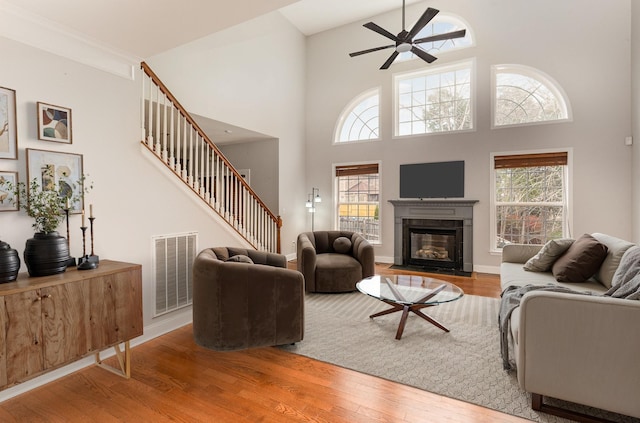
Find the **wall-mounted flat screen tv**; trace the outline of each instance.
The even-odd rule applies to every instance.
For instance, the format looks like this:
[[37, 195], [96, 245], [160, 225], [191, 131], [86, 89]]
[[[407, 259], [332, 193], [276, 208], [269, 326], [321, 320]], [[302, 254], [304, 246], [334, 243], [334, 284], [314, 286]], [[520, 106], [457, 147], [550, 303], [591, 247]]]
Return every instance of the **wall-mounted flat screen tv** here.
[[464, 161], [450, 161], [448, 162], [438, 162], [400, 165], [400, 198], [464, 198]]

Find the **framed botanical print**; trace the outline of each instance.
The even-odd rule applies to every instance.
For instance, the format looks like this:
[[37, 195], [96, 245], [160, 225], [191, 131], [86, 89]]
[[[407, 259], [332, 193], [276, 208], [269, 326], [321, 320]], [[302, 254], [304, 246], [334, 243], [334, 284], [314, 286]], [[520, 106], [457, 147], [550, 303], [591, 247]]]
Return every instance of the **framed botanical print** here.
[[6, 182], [10, 183], [14, 188], [18, 182], [18, 173], [16, 172], [0, 171], [0, 212], [9, 211], [17, 211], [19, 208], [19, 203], [14, 204], [14, 194], [5, 183]]
[[39, 102], [37, 103], [38, 121], [38, 139], [47, 141], [51, 141], [72, 144], [72, 128], [71, 109], [59, 106]]
[[17, 130], [16, 107], [16, 94], [14, 90], [8, 88], [0, 87], [0, 159], [17, 159]]
[[39, 188], [45, 190], [53, 190], [57, 188], [62, 195], [72, 199], [76, 198], [78, 199], [69, 205], [70, 213], [74, 214], [81, 213], [84, 207], [81, 182], [83, 177], [83, 156], [79, 154], [57, 152], [33, 149], [26, 149], [27, 163], [27, 185], [31, 185], [32, 181], [35, 179]]

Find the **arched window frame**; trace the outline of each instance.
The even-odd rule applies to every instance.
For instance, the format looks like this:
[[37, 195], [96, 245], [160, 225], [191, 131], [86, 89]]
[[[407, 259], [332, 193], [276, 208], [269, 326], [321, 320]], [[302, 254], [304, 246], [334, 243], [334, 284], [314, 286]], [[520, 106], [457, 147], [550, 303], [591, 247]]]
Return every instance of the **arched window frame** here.
[[[557, 123], [569, 122], [573, 120], [571, 106], [567, 95], [560, 84], [554, 79], [543, 71], [529, 66], [512, 64], [493, 65], [491, 69], [492, 74], [491, 83], [492, 106], [491, 111], [491, 129]], [[498, 98], [497, 93], [498, 85], [497, 80], [498, 74], [518, 74], [536, 80], [545, 86], [554, 96], [564, 110], [566, 116], [564, 118], [525, 122], [510, 124], [498, 124], [496, 121], [497, 117], [496, 112]]]
[[[381, 87], [377, 87], [363, 92], [350, 101], [342, 111], [336, 125], [334, 136], [334, 144], [340, 145], [343, 144], [350, 144], [364, 142], [376, 141], [381, 139], [380, 134], [380, 125], [381, 117], [380, 113], [381, 93]], [[377, 96], [378, 102], [377, 109], [378, 107], [377, 118], [378, 122], [377, 133], [377, 137], [373, 138], [364, 138], [353, 140], [349, 140], [341, 141], [340, 139], [343, 128], [348, 119], [357, 107], [361, 104], [374, 96]]]
[[[445, 24], [451, 24], [453, 27], [445, 32], [449, 32], [461, 29], [466, 29], [465, 37], [460, 39], [440, 41], [442, 44], [453, 42], [454, 46], [442, 49], [436, 48], [425, 48], [424, 50], [431, 54], [439, 56], [451, 52], [475, 46], [475, 38], [472, 30], [469, 24], [462, 18], [456, 15], [440, 12], [436, 17], [417, 34], [414, 39], [424, 38], [434, 34], [432, 29], [434, 25]], [[399, 55], [394, 63], [418, 59], [412, 52], [406, 52]], [[426, 46], [430, 43], [425, 43], [420, 45]], [[439, 31], [435, 34], [444, 33]], [[412, 23], [409, 27], [413, 25]]]

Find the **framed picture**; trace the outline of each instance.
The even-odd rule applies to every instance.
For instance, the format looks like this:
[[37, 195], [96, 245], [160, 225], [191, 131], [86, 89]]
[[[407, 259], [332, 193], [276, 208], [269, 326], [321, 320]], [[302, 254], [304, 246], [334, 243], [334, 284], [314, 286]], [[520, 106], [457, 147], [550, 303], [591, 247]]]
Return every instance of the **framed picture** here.
[[77, 196], [78, 200], [70, 204], [70, 213], [74, 214], [81, 213], [84, 207], [80, 183], [83, 176], [83, 158], [82, 154], [65, 153], [33, 149], [26, 149], [27, 163], [27, 185], [30, 186], [32, 181], [35, 179], [39, 188], [46, 190], [52, 190], [57, 186], [61, 194], [70, 198]]
[[71, 109], [40, 102], [37, 102], [38, 122], [38, 139], [47, 141], [51, 141], [72, 144], [72, 128]]
[[9, 211], [17, 211], [19, 208], [19, 203], [13, 204], [14, 195], [7, 187], [2, 184], [5, 182], [10, 182], [15, 186], [18, 181], [18, 173], [14, 172], [0, 171], [0, 212]]
[[0, 159], [17, 159], [17, 131], [16, 108], [16, 95], [14, 90], [8, 88], [0, 87]]

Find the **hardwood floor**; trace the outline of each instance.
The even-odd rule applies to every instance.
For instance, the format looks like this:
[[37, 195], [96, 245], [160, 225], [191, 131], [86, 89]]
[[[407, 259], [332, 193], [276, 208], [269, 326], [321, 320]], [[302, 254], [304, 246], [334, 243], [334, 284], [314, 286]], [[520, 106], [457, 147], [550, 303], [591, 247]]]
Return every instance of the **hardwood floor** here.
[[[127, 380], [94, 366], [65, 377], [0, 404], [0, 422], [296, 422], [413, 422], [521, 422], [525, 420], [481, 407], [321, 362], [274, 348], [261, 348], [237, 352], [216, 352], [195, 345], [189, 325], [136, 347], [132, 351], [132, 378]], [[471, 278], [436, 276], [457, 283], [467, 294], [499, 296], [499, 276], [480, 274]], [[405, 273], [389, 269], [387, 265], [376, 265], [380, 274]]]

